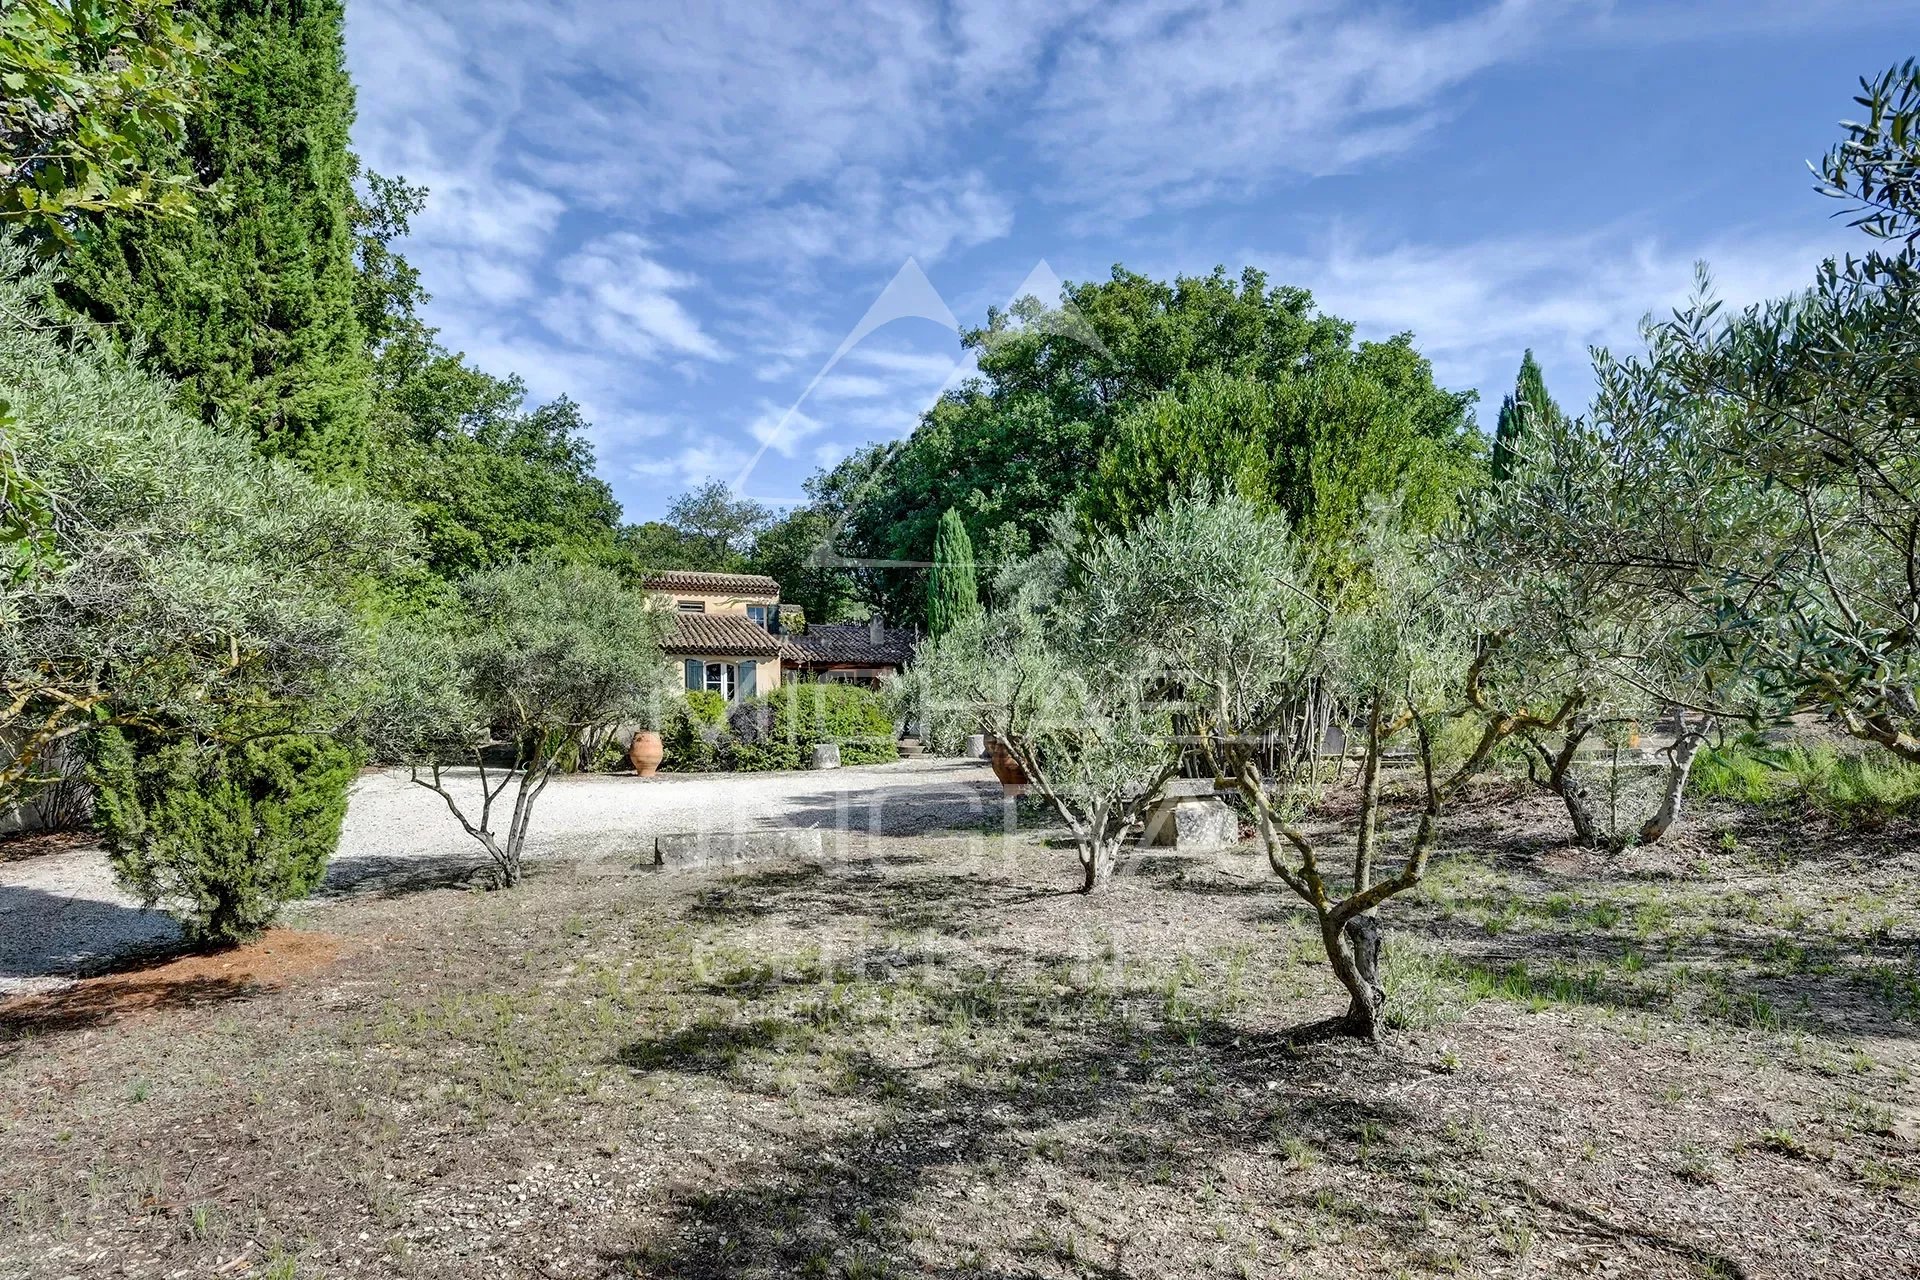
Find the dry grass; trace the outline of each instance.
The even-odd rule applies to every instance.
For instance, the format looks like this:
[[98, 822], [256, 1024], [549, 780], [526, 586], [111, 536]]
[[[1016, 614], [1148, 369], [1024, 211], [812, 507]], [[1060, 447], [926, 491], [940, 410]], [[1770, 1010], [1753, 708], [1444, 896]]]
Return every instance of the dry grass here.
[[1102, 899], [1068, 895], [1071, 855], [1035, 837], [855, 837], [844, 865], [667, 878], [608, 864], [550, 870], [508, 895], [439, 890], [308, 908], [301, 923], [348, 939], [334, 965], [276, 990], [246, 983], [218, 998], [98, 1023], [15, 1022], [0, 1038], [0, 1275], [951, 1276], [1390, 1275], [1887, 1276], [1920, 1269], [1920, 1148], [1916, 1148], [1914, 832], [1889, 829], [1872, 845], [1707, 825], [1678, 847], [1606, 863], [1551, 848], [1552, 808], [1508, 797], [1467, 816], [1422, 897], [1389, 908], [1397, 1037], [1385, 1048], [1287, 1042], [1285, 1030], [1339, 1008], [1302, 916], [1249, 856], [1143, 861]]

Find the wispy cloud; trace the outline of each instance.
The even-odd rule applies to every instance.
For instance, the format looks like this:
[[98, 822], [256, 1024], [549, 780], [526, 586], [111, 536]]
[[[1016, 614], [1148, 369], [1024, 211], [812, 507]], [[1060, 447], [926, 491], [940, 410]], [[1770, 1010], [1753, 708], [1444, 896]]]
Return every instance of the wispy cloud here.
[[1685, 303], [1693, 287], [1695, 261], [1709, 264], [1721, 296], [1736, 305], [1788, 293], [1810, 283], [1816, 263], [1845, 243], [1841, 229], [1829, 226], [1809, 233], [1730, 231], [1692, 242], [1616, 229], [1481, 240], [1451, 245], [1407, 243], [1379, 245], [1335, 233], [1320, 253], [1248, 254], [1248, 259], [1278, 277], [1311, 288], [1321, 308], [1355, 321], [1364, 337], [1380, 338], [1408, 330], [1444, 385], [1479, 388], [1490, 402], [1512, 380], [1523, 348], [1535, 349], [1563, 401], [1578, 405], [1591, 390], [1590, 346], [1629, 347], [1637, 341], [1641, 320]]
[[676, 295], [699, 284], [696, 276], [661, 265], [648, 241], [633, 233], [616, 233], [593, 240], [561, 261], [554, 273], [563, 286], [539, 311], [549, 331], [562, 339], [643, 360], [665, 353], [719, 359], [723, 352]]
[[[1402, 212], [1414, 193], [1391, 190], [1389, 162], [1415, 148], [1444, 148], [1478, 100], [1544, 57], [1603, 51], [1610, 67], [1670, 43], [1743, 34], [1799, 48], [1817, 35], [1894, 25], [1913, 0], [1452, 0], [1443, 6], [1403, 0], [1104, 0], [855, 0], [826, 7], [748, 0], [722, 5], [631, 4], [613, 0], [357, 0], [349, 9], [350, 55], [360, 94], [355, 142], [373, 169], [427, 183], [434, 191], [406, 249], [434, 296], [428, 318], [492, 372], [521, 371], [539, 396], [571, 392], [596, 420], [604, 465], [630, 503], [657, 508], [666, 488], [770, 458], [755, 486], [797, 493], [800, 468], [906, 428], [957, 371], [951, 314], [972, 323], [1039, 259], [1198, 271], [1250, 241], [1274, 278], [1313, 286], [1325, 305], [1377, 334], [1411, 327], [1446, 382], [1496, 389], [1529, 344], [1556, 368], [1585, 367], [1585, 344], [1629, 340], [1639, 315], [1684, 293], [1693, 256], [1713, 259], [1731, 294], [1796, 285], [1813, 257], [1806, 236], [1693, 225], [1607, 229], [1624, 211], [1555, 210], [1520, 240], [1476, 239], [1473, 226], [1330, 207], [1353, 191]], [[927, 342], [859, 340], [806, 396], [893, 268], [911, 259], [923, 298], [905, 311]], [[1304, 225], [1389, 228], [1305, 242], [1288, 233]], [[805, 421], [774, 432], [766, 407], [791, 403]], [[1630, 129], [1632, 103], [1609, 106]], [[1540, 166], [1578, 164], [1542, 151]]]

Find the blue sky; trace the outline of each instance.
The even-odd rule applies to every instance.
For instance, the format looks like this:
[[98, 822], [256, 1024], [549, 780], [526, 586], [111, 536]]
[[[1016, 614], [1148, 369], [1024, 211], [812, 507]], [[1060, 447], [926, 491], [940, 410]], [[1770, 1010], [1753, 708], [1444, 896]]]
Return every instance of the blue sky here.
[[775, 505], [798, 499], [805, 476], [865, 442], [903, 435], [948, 379], [965, 375], [954, 331], [1016, 295], [1106, 275], [1115, 262], [1160, 277], [1254, 264], [1375, 337], [1410, 329], [1444, 385], [1480, 390], [1485, 428], [1529, 345], [1564, 405], [1589, 394], [1588, 344], [1630, 345], [1640, 317], [1683, 301], [1704, 258], [1730, 301], [1752, 300], [1803, 285], [1819, 258], [1851, 243], [1803, 167], [1832, 143], [1858, 77], [1920, 51], [1920, 2], [1544, 0], [1353, 4], [1333, 0], [780, 3], [595, 0], [352, 0], [347, 41], [360, 96], [355, 141], [368, 165], [433, 189], [406, 249], [433, 296], [427, 318], [484, 369], [522, 374], [539, 398], [571, 393], [593, 418], [601, 468], [632, 520], [657, 516], [674, 493], [711, 476]]

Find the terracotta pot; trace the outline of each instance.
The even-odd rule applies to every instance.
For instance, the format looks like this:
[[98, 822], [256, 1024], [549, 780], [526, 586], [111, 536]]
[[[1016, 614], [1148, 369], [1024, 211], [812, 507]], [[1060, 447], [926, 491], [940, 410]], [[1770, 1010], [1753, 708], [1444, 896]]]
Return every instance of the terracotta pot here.
[[658, 732], [644, 731], [635, 734], [629, 750], [629, 760], [636, 773], [643, 778], [651, 778], [656, 774], [665, 754], [662, 739]]
[[1013, 755], [1003, 740], [996, 736], [987, 738], [987, 759], [993, 771], [1008, 795], [1019, 795], [1024, 793], [1030, 781], [1021, 764]]

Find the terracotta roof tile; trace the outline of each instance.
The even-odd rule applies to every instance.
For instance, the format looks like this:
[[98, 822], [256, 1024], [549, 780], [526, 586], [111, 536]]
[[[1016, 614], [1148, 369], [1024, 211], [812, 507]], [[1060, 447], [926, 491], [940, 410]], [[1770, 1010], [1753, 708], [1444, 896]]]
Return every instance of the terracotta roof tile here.
[[782, 660], [798, 664], [821, 663], [852, 663], [880, 666], [904, 666], [911, 660], [917, 643], [914, 633], [905, 629], [884, 629], [879, 643], [873, 641], [868, 623], [810, 624], [805, 633], [784, 636], [781, 648]]
[[655, 573], [643, 580], [642, 588], [649, 591], [777, 597], [780, 590], [775, 580], [765, 575], [733, 574], [672, 570]]
[[779, 639], [742, 615], [674, 614], [672, 631], [662, 647], [668, 654], [704, 654], [722, 656], [772, 657], [782, 652]]

